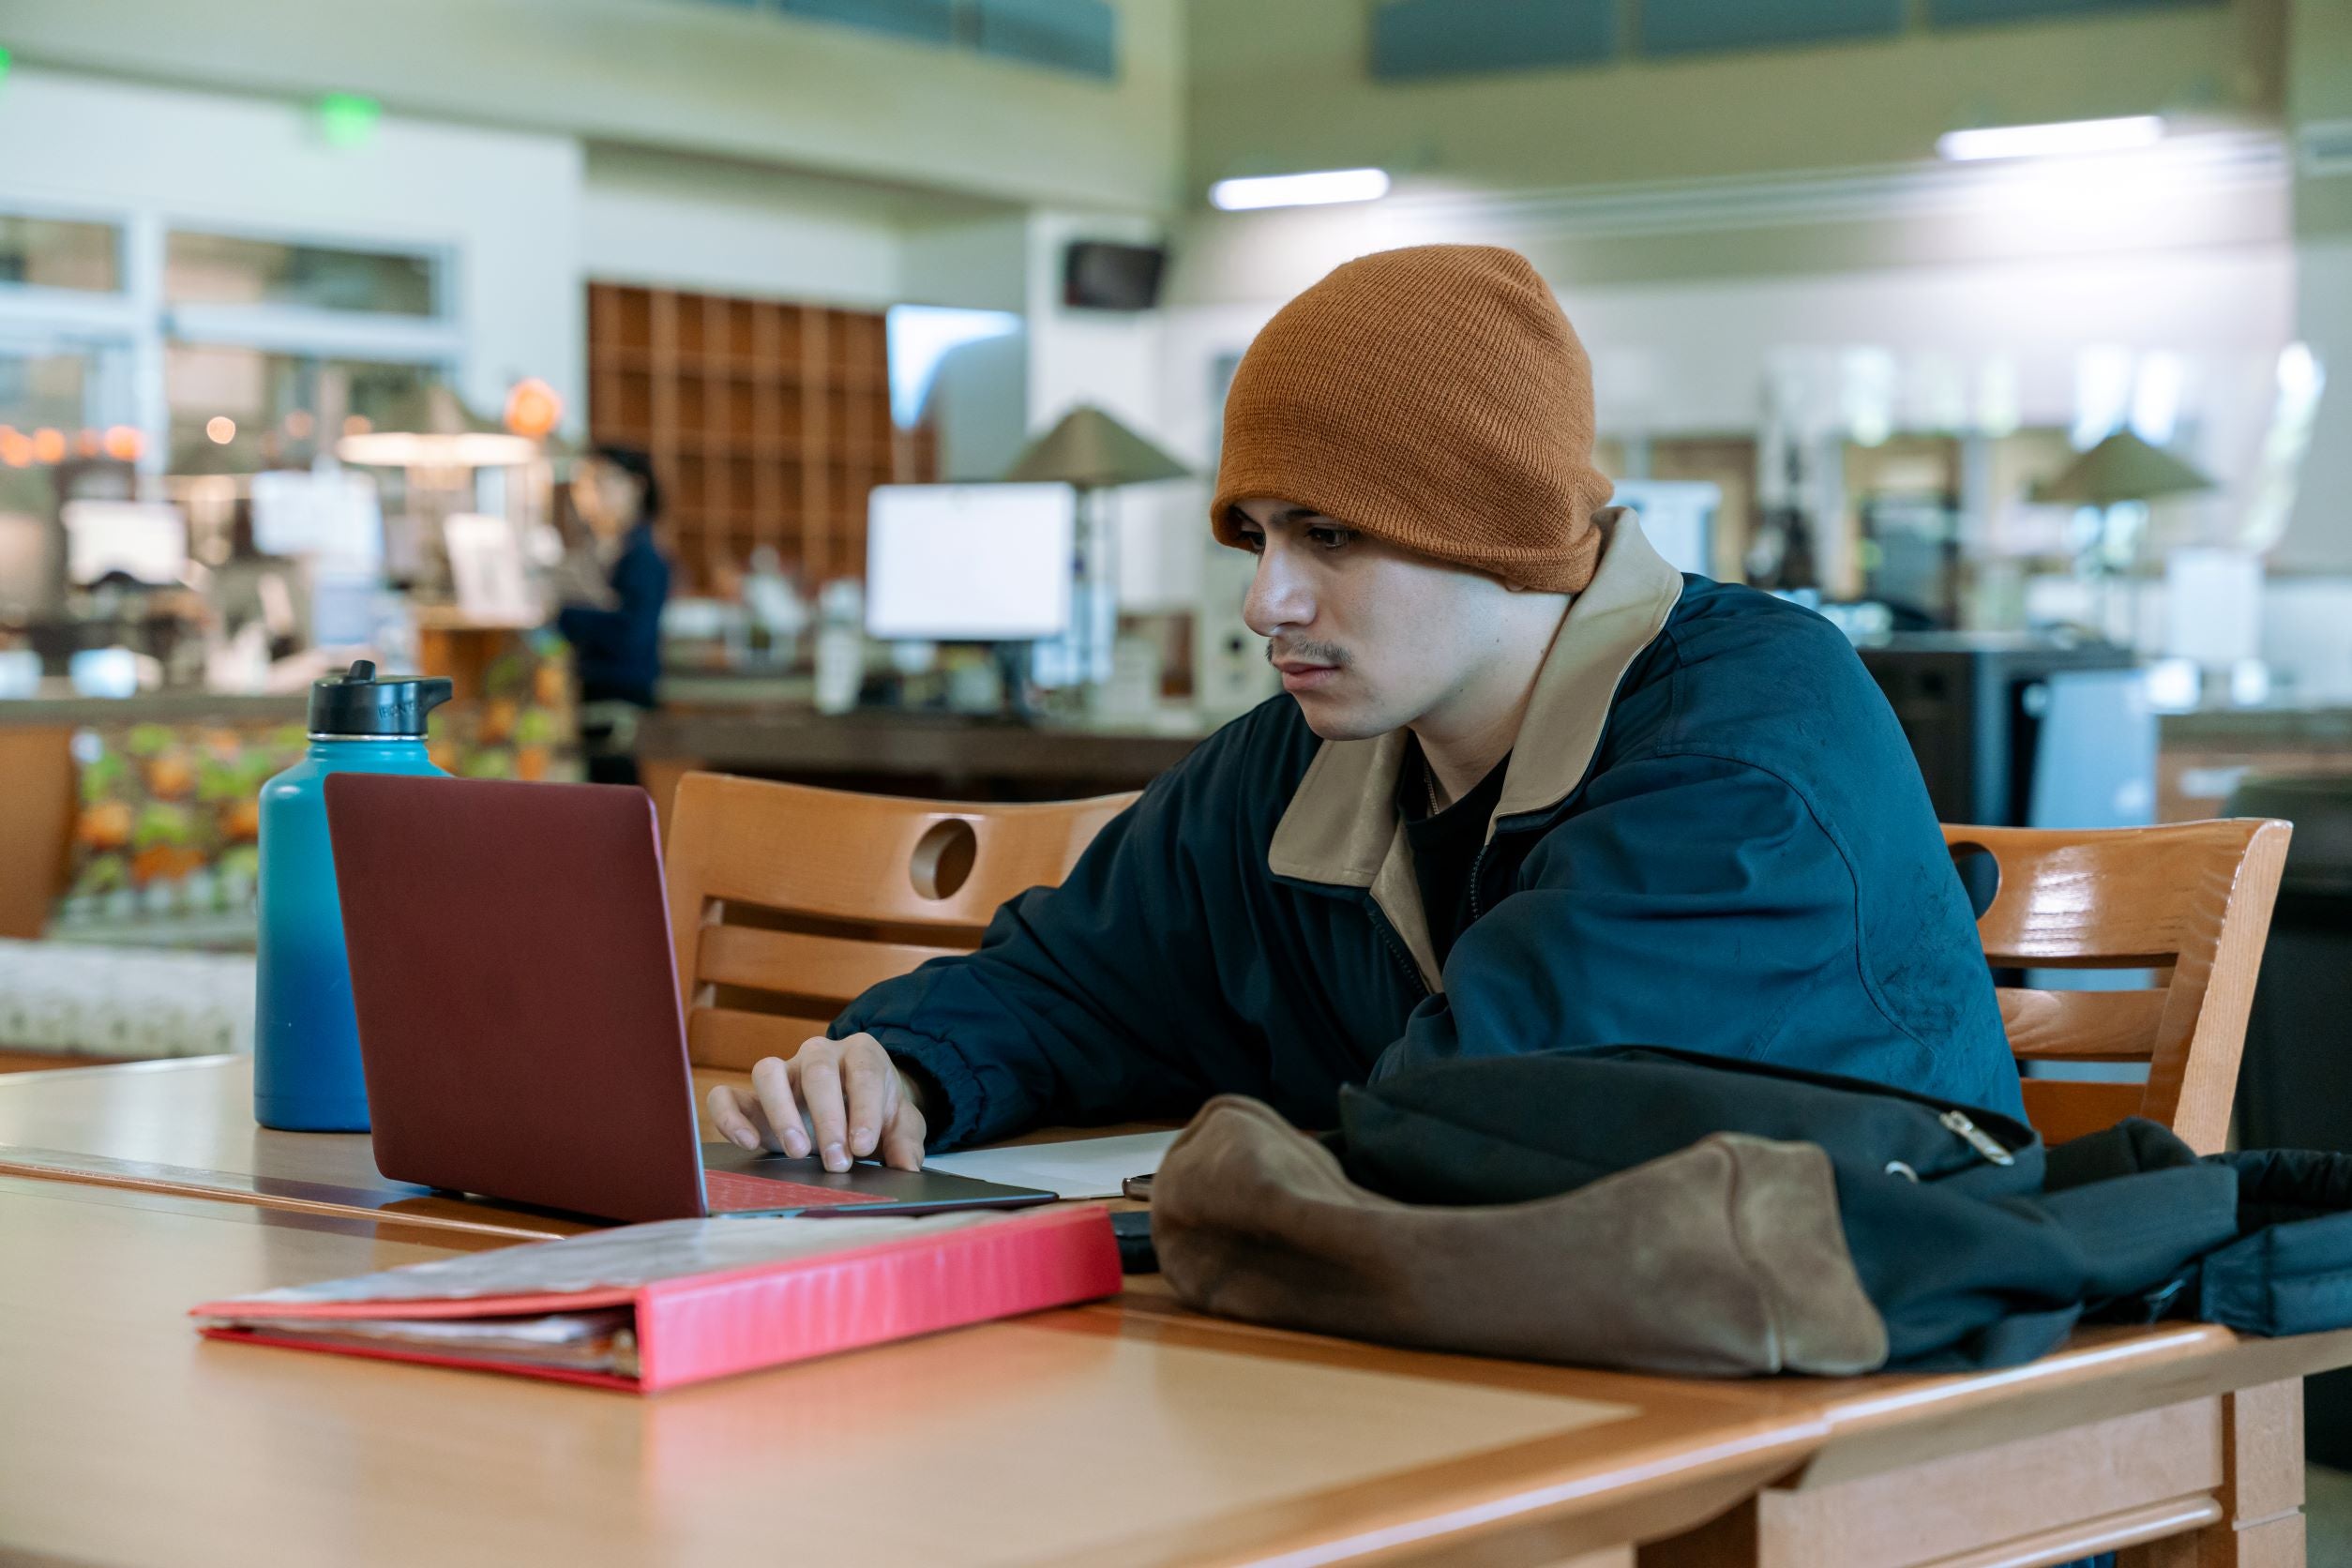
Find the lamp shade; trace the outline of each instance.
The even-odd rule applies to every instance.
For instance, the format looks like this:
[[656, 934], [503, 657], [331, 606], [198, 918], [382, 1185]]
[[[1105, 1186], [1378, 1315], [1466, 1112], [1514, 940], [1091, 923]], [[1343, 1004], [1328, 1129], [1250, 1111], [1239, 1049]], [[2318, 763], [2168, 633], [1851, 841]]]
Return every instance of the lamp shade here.
[[1085, 490], [1182, 477], [1189, 472], [1185, 466], [1099, 408], [1083, 405], [1073, 409], [1052, 430], [1031, 444], [1003, 477], [1008, 482], [1065, 483]]
[[2038, 502], [2102, 505], [2145, 501], [2215, 488], [2212, 480], [2187, 462], [2153, 445], [2127, 429], [2116, 430], [2078, 457], [2058, 475], [2033, 488], [2031, 498]]

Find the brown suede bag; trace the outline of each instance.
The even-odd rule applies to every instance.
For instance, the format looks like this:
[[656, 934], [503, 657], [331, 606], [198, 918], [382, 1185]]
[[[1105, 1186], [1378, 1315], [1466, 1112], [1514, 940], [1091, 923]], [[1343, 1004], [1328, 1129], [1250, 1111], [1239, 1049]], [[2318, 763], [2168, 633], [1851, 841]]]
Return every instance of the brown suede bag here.
[[1350, 1183], [1334, 1155], [1257, 1099], [1226, 1094], [1207, 1104], [1166, 1155], [1153, 1184], [1153, 1236], [1163, 1271], [1184, 1304], [1214, 1314], [1406, 1346], [1680, 1375], [1851, 1374], [1877, 1368], [1889, 1355], [1887, 1328], [1863, 1289], [1845, 1243], [1830, 1160], [1817, 1145], [1726, 1133], [1557, 1197], [1507, 1205], [1440, 1207], [1402, 1204]]

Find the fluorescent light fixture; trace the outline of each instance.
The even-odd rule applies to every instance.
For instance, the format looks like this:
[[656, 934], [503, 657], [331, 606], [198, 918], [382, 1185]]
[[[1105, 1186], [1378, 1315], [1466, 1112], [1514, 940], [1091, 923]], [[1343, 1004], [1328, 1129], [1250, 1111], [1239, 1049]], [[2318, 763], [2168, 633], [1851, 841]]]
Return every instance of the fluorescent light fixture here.
[[2160, 115], [2134, 116], [1962, 130], [1946, 133], [1937, 140], [1937, 154], [1947, 160], [1961, 161], [2028, 158], [2120, 151], [2153, 145], [2164, 136], [2164, 123]]
[[1325, 204], [1376, 200], [1385, 195], [1391, 184], [1387, 173], [1375, 167], [1259, 177], [1227, 179], [1214, 184], [1209, 194], [1213, 204], [1223, 210], [1248, 210], [1297, 205]]
[[345, 462], [357, 465], [411, 468], [457, 469], [522, 465], [535, 460], [540, 452], [537, 444], [520, 435], [471, 431], [449, 433], [427, 432], [369, 432], [345, 436], [337, 444], [337, 455]]

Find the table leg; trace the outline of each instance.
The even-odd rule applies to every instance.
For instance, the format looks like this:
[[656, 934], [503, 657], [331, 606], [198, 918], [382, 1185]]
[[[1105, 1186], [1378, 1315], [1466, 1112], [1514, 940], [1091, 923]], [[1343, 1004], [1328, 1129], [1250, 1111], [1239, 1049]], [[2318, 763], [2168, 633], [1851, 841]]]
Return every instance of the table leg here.
[[2223, 1485], [2217, 1496], [2224, 1514], [2219, 1521], [2194, 1532], [2125, 1550], [2118, 1555], [2118, 1568], [2305, 1568], [2304, 1472], [2301, 1381], [2298, 1378], [2223, 1395]]

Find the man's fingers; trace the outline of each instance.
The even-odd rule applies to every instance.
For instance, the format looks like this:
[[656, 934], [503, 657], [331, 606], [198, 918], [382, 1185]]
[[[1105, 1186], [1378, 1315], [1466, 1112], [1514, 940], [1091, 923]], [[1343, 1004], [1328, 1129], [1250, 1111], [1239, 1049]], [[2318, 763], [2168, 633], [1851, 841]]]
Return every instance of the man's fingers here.
[[848, 1149], [853, 1157], [866, 1157], [875, 1153], [882, 1129], [888, 1125], [897, 1108], [898, 1075], [884, 1052], [877, 1044], [862, 1043], [845, 1051], [843, 1062], [848, 1117]]
[[753, 1084], [761, 1108], [768, 1121], [773, 1140], [788, 1156], [806, 1157], [810, 1152], [810, 1141], [803, 1124], [800, 1106], [795, 1099], [792, 1083], [792, 1072], [784, 1061], [774, 1057], [761, 1059], [752, 1070]]
[[746, 1103], [740, 1097], [740, 1092], [731, 1085], [719, 1084], [713, 1086], [707, 1098], [707, 1107], [713, 1125], [720, 1136], [746, 1149], [758, 1149], [762, 1141], [761, 1134], [748, 1114]]
[[827, 1170], [846, 1171], [852, 1160], [849, 1149], [840, 1045], [828, 1040], [812, 1040], [806, 1043], [792, 1063], [800, 1093], [814, 1130], [816, 1152]]
[[899, 1097], [897, 1113], [886, 1125], [881, 1141], [881, 1154], [885, 1165], [912, 1171], [922, 1168], [927, 1128], [924, 1118], [909, 1097], [903, 1094]]

